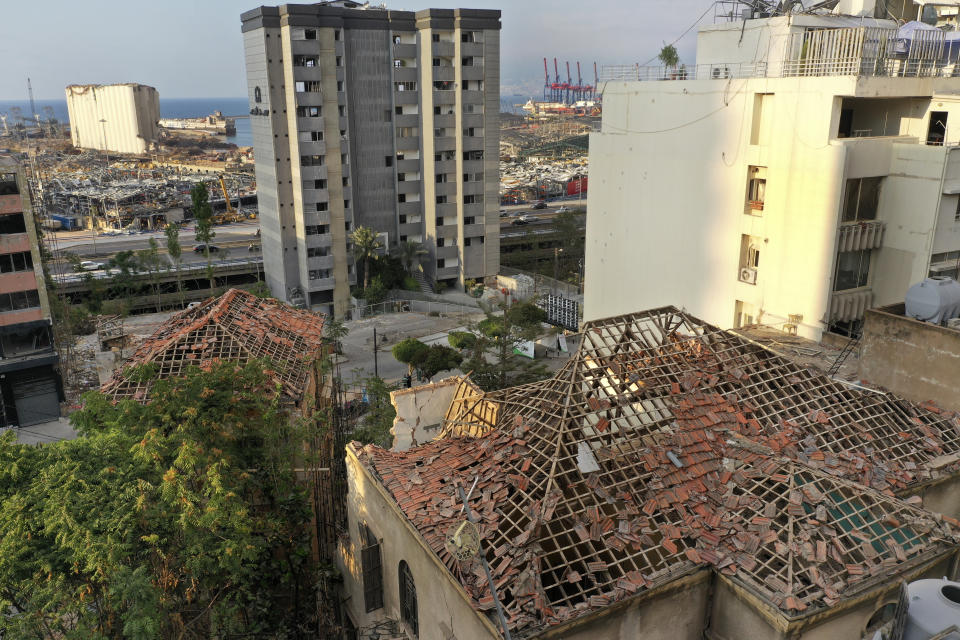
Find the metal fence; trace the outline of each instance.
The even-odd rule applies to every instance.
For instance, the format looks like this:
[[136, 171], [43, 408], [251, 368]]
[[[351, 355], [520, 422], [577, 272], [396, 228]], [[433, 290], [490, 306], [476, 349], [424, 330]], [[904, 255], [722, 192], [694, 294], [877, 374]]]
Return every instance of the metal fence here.
[[401, 300], [388, 300], [380, 303], [351, 308], [352, 319], [362, 319], [390, 313], [398, 313], [415, 312], [433, 314], [443, 317], [453, 317], [465, 321], [472, 316], [484, 313], [480, 308], [450, 303], [445, 303], [423, 300], [405, 299]]
[[683, 65], [675, 67], [628, 65], [606, 65], [601, 68], [600, 81], [649, 81], [672, 80], [702, 80], [711, 79], [767, 77], [767, 65], [765, 61], [764, 62], [746, 63]]

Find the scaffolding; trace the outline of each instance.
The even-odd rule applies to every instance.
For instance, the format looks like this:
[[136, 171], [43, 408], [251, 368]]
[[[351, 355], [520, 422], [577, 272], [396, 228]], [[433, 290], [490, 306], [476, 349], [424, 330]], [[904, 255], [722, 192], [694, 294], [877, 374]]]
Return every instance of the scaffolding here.
[[824, 609], [886, 583], [890, 577], [947, 554], [960, 538], [960, 521], [928, 512], [893, 495], [957, 473], [960, 456], [960, 423], [931, 406], [915, 406], [890, 395], [860, 392], [804, 369], [732, 333], [719, 330], [671, 307], [586, 324], [578, 353], [550, 380], [485, 394], [465, 383], [456, 392], [438, 441], [400, 454], [366, 446], [356, 454], [376, 475], [423, 538], [464, 587], [476, 609], [490, 613], [494, 604], [477, 560], [459, 562], [444, 548], [444, 536], [460, 518], [455, 486], [477, 484], [474, 494], [484, 552], [506, 604], [509, 627], [520, 636], [572, 619], [706, 568], [754, 593], [788, 619]]

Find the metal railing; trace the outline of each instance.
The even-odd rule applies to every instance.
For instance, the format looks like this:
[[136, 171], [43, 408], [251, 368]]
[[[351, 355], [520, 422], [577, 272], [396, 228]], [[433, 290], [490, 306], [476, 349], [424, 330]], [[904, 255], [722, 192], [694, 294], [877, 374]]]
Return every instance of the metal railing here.
[[351, 308], [351, 315], [354, 320], [373, 317], [390, 313], [404, 313], [413, 312], [435, 314], [444, 317], [454, 317], [464, 321], [471, 317], [483, 313], [482, 309], [470, 306], [421, 300], [406, 299], [408, 300], [388, 300], [380, 303]]
[[767, 76], [767, 63], [762, 61], [754, 63], [742, 63], [690, 65], [683, 65], [675, 67], [627, 65], [604, 65], [601, 69], [599, 76], [600, 81], [651, 81], [674, 80], [696, 80], [738, 78], [754, 78]]
[[[75, 282], [82, 282], [85, 275], [90, 275], [95, 279], [110, 279], [121, 273], [119, 269], [112, 268], [105, 270], [99, 270], [80, 273], [69, 273], [53, 274], [52, 278], [55, 282], [64, 284]], [[212, 269], [228, 268], [234, 266], [262, 264], [263, 260], [260, 256], [246, 258], [211, 260]], [[181, 264], [179, 271], [181, 276], [186, 277], [195, 272], [205, 273], [207, 266], [205, 262], [201, 263], [192, 262]], [[158, 276], [177, 274], [176, 266], [170, 265], [157, 268], [155, 272]], [[145, 277], [151, 275], [148, 271], [131, 270], [130, 275], [134, 277]]]

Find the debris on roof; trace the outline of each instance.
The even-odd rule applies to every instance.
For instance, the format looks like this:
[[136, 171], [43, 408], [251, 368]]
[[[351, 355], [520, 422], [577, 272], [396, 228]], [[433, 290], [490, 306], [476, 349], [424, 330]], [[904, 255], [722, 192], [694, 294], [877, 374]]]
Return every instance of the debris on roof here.
[[252, 359], [268, 359], [274, 364], [273, 375], [287, 396], [299, 402], [306, 390], [309, 380], [311, 363], [322, 355], [323, 316], [307, 311], [299, 310], [276, 300], [259, 298], [242, 290], [232, 289], [217, 298], [212, 298], [193, 308], [180, 312], [151, 337], [142, 343], [123, 368], [117, 370], [109, 381], [101, 387], [101, 392], [116, 399], [131, 398], [141, 402], [148, 401], [150, 382], [129, 377], [131, 367], [151, 363], [158, 365], [160, 378], [179, 376], [186, 366], [207, 366], [217, 361], [230, 361], [242, 364]]
[[587, 324], [579, 352], [550, 380], [485, 395], [463, 383], [449, 410], [443, 438], [401, 454], [352, 444], [360, 460], [373, 472], [435, 553], [463, 585], [476, 609], [492, 613], [493, 602], [479, 560], [458, 561], [444, 549], [444, 537], [461, 516], [455, 486], [477, 484], [470, 504], [478, 518], [484, 550], [513, 631], [521, 636], [577, 617], [707, 566], [764, 599], [788, 618], [826, 608], [887, 581], [891, 575], [942, 555], [960, 540], [960, 521], [923, 510], [893, 493], [956, 472], [960, 449], [957, 419], [889, 396], [858, 391], [803, 369], [728, 332], [721, 331], [670, 307]]

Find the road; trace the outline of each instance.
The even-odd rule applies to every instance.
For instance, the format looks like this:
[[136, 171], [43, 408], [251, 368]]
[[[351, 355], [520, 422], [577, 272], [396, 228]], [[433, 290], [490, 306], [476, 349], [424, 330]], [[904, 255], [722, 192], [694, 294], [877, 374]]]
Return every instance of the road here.
[[[119, 235], [115, 236], [99, 235], [95, 238], [89, 230], [71, 232], [65, 231], [58, 231], [54, 233], [57, 246], [61, 252], [70, 252], [85, 260], [104, 263], [117, 253], [122, 251], [147, 249], [151, 238], [155, 239], [163, 256], [167, 256], [166, 237], [163, 232], [149, 232], [132, 235]], [[212, 243], [222, 250], [212, 256], [216, 259], [222, 259], [228, 255], [234, 258], [250, 256], [249, 245], [253, 242], [260, 244], [256, 234], [259, 229], [259, 221], [243, 221], [214, 227], [215, 236]], [[200, 253], [195, 253], [193, 249], [196, 245], [195, 230], [192, 224], [181, 228], [179, 236], [183, 251], [182, 258], [184, 264], [205, 262], [206, 258]], [[71, 270], [68, 266], [56, 263], [53, 267], [53, 273], [63, 273]]]
[[[501, 217], [501, 231], [507, 231], [513, 228], [520, 230], [531, 225], [551, 223], [558, 213], [559, 208], [564, 207], [572, 209], [586, 209], [587, 200], [561, 200], [547, 203], [547, 209], [534, 209], [531, 204], [501, 206], [501, 215], [506, 212], [507, 216]], [[534, 219], [527, 225], [513, 225], [514, 220], [520, 215], [525, 215]]]

